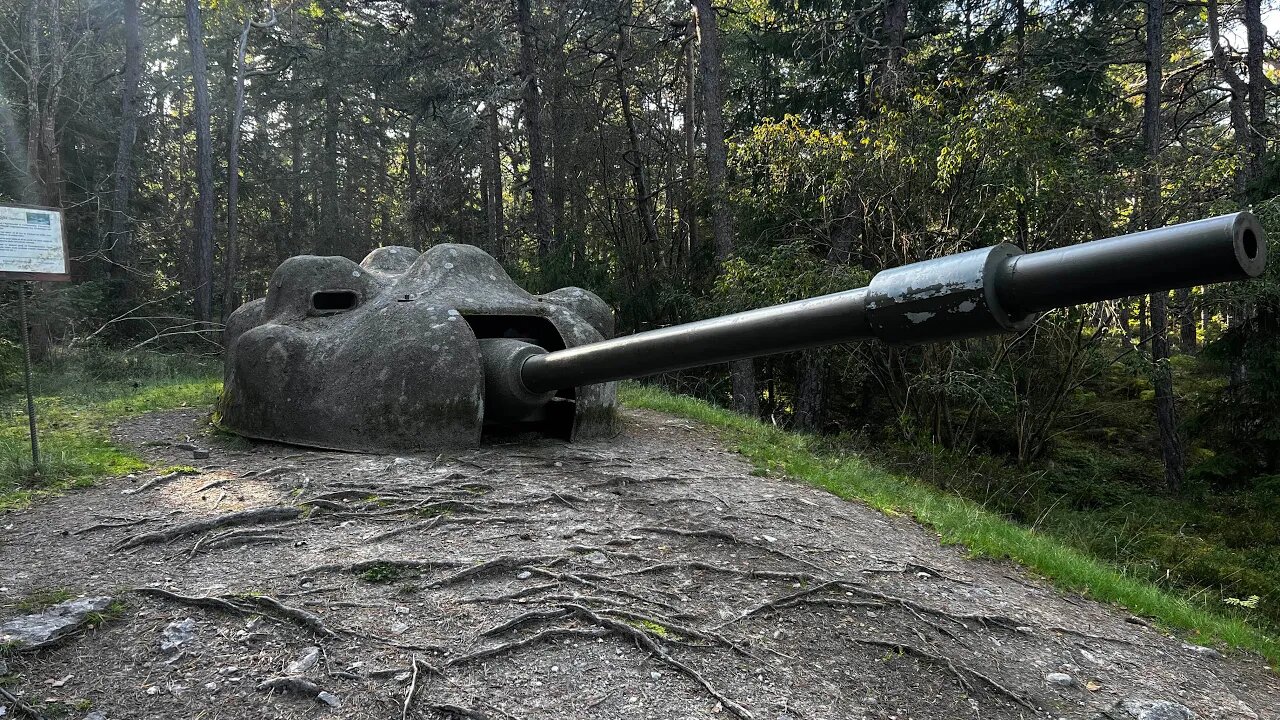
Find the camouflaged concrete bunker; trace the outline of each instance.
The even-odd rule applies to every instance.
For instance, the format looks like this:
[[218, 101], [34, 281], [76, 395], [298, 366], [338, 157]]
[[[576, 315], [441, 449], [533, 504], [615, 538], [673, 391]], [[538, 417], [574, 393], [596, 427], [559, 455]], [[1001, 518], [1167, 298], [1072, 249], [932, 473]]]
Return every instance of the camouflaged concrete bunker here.
[[867, 339], [899, 344], [934, 342], [1027, 330], [1041, 311], [1085, 303], [1258, 276], [1265, 269], [1266, 237], [1255, 217], [1244, 212], [1028, 254], [1006, 243], [886, 269], [874, 276], [867, 287], [612, 339], [612, 312], [596, 295], [573, 287], [535, 297], [516, 286], [494, 260], [476, 247], [440, 244], [421, 255], [407, 248], [380, 248], [358, 265], [343, 257], [294, 257], [279, 266], [264, 299], [239, 308], [229, 319], [222, 425], [243, 435], [307, 445], [361, 451], [435, 450], [477, 445], [484, 430], [531, 430], [571, 440], [611, 434], [617, 427], [615, 381], [749, 357]]
[[[574, 287], [535, 296], [517, 286], [493, 258], [474, 246], [441, 243], [422, 253], [402, 246], [375, 249], [359, 265], [345, 257], [297, 256], [283, 262], [272, 276], [266, 298], [246, 303], [230, 316], [225, 333], [226, 356], [224, 389], [219, 408], [221, 426], [241, 435], [308, 446], [365, 452], [433, 450], [476, 446], [485, 426], [485, 374], [480, 339], [509, 337], [551, 351], [598, 341], [613, 334], [613, 311], [596, 295]], [[505, 427], [533, 429], [567, 439], [586, 439], [616, 432], [616, 384], [600, 383], [556, 391], [529, 412], [503, 418]]]

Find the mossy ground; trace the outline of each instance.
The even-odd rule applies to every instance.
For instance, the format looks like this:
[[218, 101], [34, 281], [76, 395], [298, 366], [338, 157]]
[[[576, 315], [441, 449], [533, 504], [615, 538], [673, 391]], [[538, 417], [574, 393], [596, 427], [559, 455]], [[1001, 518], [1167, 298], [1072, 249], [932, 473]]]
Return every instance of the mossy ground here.
[[9, 387], [0, 398], [0, 511], [25, 507], [40, 495], [93, 484], [95, 479], [145, 470], [148, 466], [136, 453], [112, 444], [109, 432], [111, 424], [122, 417], [166, 409], [212, 405], [220, 386], [212, 362], [178, 356], [124, 356], [105, 351], [71, 361], [56, 361], [37, 374], [35, 391], [41, 454], [41, 467], [33, 467], [27, 424], [25, 398], [20, 388]]

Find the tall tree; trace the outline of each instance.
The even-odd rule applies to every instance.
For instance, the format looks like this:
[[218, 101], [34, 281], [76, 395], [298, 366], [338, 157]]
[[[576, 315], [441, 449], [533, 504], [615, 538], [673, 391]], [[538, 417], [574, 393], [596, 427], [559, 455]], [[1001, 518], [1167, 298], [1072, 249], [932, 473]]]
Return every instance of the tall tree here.
[[210, 105], [202, 12], [198, 0], [185, 0], [185, 14], [193, 87], [193, 110], [196, 139], [196, 192], [193, 251], [194, 269], [193, 295], [196, 319], [207, 322], [212, 319], [214, 210], [213, 205], [213, 160]]
[[117, 150], [114, 167], [114, 184], [111, 207], [112, 211], [108, 250], [111, 261], [111, 275], [123, 283], [122, 294], [126, 297], [131, 296], [131, 282], [129, 272], [134, 262], [133, 249], [133, 224], [131, 216], [131, 201], [134, 183], [134, 146], [136, 141], [139, 121], [138, 96], [142, 70], [143, 51], [139, 15], [139, 0], [123, 0], [124, 62], [121, 86], [121, 117]]
[[1251, 131], [1249, 160], [1251, 169], [1250, 176], [1255, 180], [1262, 176], [1264, 159], [1271, 134], [1266, 99], [1272, 83], [1266, 76], [1264, 64], [1267, 40], [1267, 34], [1261, 11], [1261, 0], [1244, 0], [1244, 22], [1247, 40], [1246, 61], [1249, 95], [1248, 118]]
[[[711, 0], [692, 0], [698, 21], [700, 47], [699, 70], [701, 77], [708, 178], [707, 193], [711, 214], [717, 264], [723, 264], [734, 251], [734, 220], [727, 193], [727, 146], [725, 136], [723, 78], [718, 19]], [[736, 410], [754, 416], [759, 413], [759, 402], [753, 361], [748, 359], [730, 363], [733, 405]]]
[[628, 152], [623, 154], [624, 159], [631, 167], [631, 171], [635, 206], [643, 232], [644, 243], [650, 251], [650, 255], [661, 257], [658, 233], [653, 207], [653, 199], [650, 192], [647, 168], [641, 144], [638, 122], [631, 98], [630, 80], [627, 71], [631, 14], [631, 0], [625, 0], [623, 6], [625, 10], [619, 17], [617, 25], [618, 38], [615, 56], [615, 68], [619, 97], [628, 139]]
[[545, 149], [541, 115], [542, 109], [537, 58], [537, 37], [532, 16], [531, 0], [515, 0], [516, 10], [516, 22], [520, 45], [519, 60], [519, 72], [522, 83], [522, 112], [529, 153], [529, 180], [534, 234], [540, 256], [545, 257], [552, 249], [554, 241], [548, 192]]
[[229, 134], [228, 154], [227, 209], [227, 238], [224, 251], [222, 312], [224, 318], [240, 305], [239, 274], [240, 255], [239, 246], [239, 222], [240, 150], [245, 104], [245, 84], [248, 73], [246, 56], [250, 30], [268, 28], [276, 24], [273, 11], [265, 22], [258, 22], [249, 16], [243, 23], [236, 47], [235, 73], [233, 108]]
[[[1145, 90], [1142, 123], [1142, 136], [1147, 162], [1144, 169], [1143, 206], [1147, 229], [1162, 226], [1160, 161], [1161, 147], [1161, 116], [1163, 65], [1165, 53], [1163, 37], [1164, 0], [1146, 0]], [[1151, 356], [1155, 374], [1155, 411], [1165, 472], [1166, 485], [1174, 492], [1181, 490], [1185, 471], [1182, 444], [1177, 426], [1176, 409], [1169, 355], [1167, 312], [1168, 292], [1157, 292], [1150, 294]]]

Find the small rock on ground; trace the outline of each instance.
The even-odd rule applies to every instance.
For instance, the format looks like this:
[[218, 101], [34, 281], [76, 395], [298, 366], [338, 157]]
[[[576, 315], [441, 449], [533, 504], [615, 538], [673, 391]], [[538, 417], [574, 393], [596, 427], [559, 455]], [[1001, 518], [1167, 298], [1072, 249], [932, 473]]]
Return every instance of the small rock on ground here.
[[30, 650], [49, 645], [85, 624], [89, 614], [105, 611], [114, 599], [108, 596], [97, 596], [66, 601], [52, 606], [43, 611], [14, 618], [0, 625], [0, 645], [21, 650]]
[[1184, 705], [1172, 701], [1137, 698], [1127, 698], [1118, 704], [1120, 710], [1126, 713], [1135, 720], [1196, 720], [1197, 715]]
[[171, 653], [195, 637], [196, 623], [193, 618], [188, 617], [183, 620], [169, 623], [162, 631], [161, 650], [166, 653]]

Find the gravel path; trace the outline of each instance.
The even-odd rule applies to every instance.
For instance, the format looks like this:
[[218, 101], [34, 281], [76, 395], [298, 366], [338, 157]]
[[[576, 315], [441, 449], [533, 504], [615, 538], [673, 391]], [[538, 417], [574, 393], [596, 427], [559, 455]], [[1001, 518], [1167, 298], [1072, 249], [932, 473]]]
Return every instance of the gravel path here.
[[703, 427], [654, 413], [628, 411], [622, 436], [601, 442], [506, 441], [455, 457], [357, 455], [209, 438], [200, 412], [184, 411], [133, 418], [117, 435], [160, 463], [191, 464], [187, 441], [213, 450], [198, 473], [113, 480], [0, 518], [0, 621], [21, 614], [15, 604], [42, 587], [115, 597], [125, 604], [119, 615], [47, 649], [8, 657], [7, 691], [47, 717], [164, 718], [692, 718], [821, 719], [1086, 718], [1091, 720], [1280, 719], [1280, 678], [1256, 658], [1191, 648], [1110, 607], [1060, 593], [1009, 564], [970, 560], [909, 519], [891, 517], [794, 482], [759, 477]]

